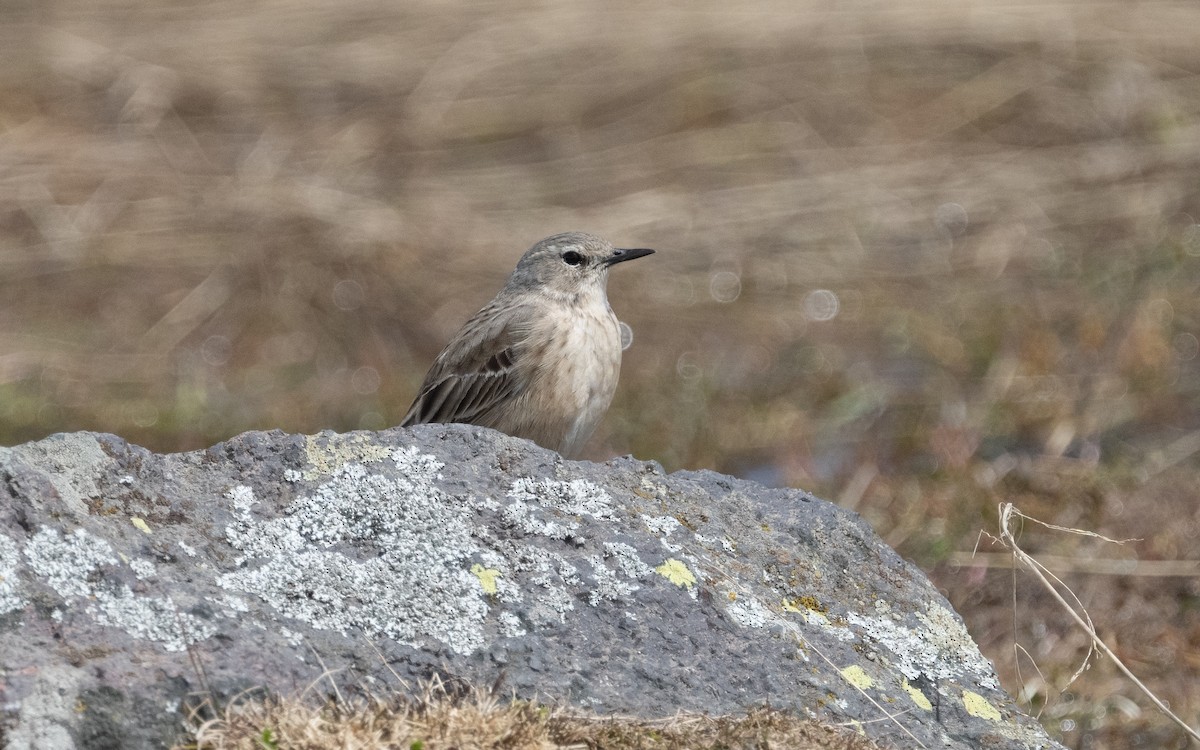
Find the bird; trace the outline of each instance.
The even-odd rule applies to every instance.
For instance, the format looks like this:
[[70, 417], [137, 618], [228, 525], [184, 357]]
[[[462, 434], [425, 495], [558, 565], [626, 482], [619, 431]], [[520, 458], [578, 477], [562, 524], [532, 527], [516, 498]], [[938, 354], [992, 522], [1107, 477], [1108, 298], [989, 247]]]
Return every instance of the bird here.
[[577, 455], [609, 407], [618, 383], [622, 347], [619, 323], [608, 302], [606, 288], [609, 271], [614, 265], [655, 253], [648, 248], [616, 249], [609, 241], [585, 232], [567, 232], [542, 239], [524, 253], [500, 293], [466, 322], [435, 359], [400, 427], [426, 423], [464, 423], [488, 427], [530, 441], [570, 458]]

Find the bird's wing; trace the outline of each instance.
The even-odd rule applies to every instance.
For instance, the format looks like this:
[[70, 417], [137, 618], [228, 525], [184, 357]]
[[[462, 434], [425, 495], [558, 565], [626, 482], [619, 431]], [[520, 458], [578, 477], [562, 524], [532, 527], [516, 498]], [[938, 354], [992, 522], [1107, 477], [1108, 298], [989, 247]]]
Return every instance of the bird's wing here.
[[525, 387], [515, 371], [526, 334], [528, 327], [511, 322], [525, 317], [509, 309], [507, 315], [500, 316], [490, 305], [469, 321], [435, 361], [401, 425], [406, 426], [424, 423], [466, 423], [492, 425], [497, 408], [519, 393]]

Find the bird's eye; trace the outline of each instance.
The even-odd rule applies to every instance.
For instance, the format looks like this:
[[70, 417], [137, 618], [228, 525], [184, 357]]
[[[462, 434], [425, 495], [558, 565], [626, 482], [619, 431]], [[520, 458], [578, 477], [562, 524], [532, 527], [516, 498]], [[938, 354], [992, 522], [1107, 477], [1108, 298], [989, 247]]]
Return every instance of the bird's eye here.
[[562, 259], [566, 264], [573, 266], [577, 266], [583, 263], [583, 257], [580, 253], [573, 251], [563, 252]]

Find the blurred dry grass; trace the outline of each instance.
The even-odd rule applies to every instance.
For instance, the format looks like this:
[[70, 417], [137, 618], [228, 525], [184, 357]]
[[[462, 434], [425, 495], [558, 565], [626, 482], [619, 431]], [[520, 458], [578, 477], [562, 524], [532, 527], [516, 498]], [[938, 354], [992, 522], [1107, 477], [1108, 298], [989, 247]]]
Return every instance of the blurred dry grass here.
[[[635, 329], [615, 407], [593, 443], [594, 457], [629, 451], [672, 468], [702, 466], [811, 489], [861, 511], [890, 542], [934, 571], [1013, 689], [1021, 691], [1009, 657], [1014, 627], [1005, 572], [943, 565], [994, 523], [996, 501], [1011, 498], [1034, 516], [1142, 541], [1116, 552], [1049, 538], [1028, 548], [1054, 554], [1197, 559], [1200, 424], [1200, 7], [1192, 3], [785, 2], [401, 4], [372, 1], [159, 4], [135, 0], [15, 0], [0, 21], [0, 443], [35, 439], [55, 430], [103, 429], [160, 450], [194, 449], [254, 427], [302, 431], [386, 427], [399, 419], [431, 358], [456, 327], [494, 293], [525, 247], [550, 232], [582, 228], [661, 253], [612, 277], [613, 308]], [[1022, 590], [1015, 637], [1032, 648], [1049, 683], [1029, 682], [1049, 727], [1073, 747], [1177, 747], [1182, 740], [1099, 665], [1059, 696], [1083, 644], [1035, 593]], [[1123, 579], [1079, 573], [1084, 602], [1184, 717], [1200, 724], [1200, 586], [1193, 577]]]

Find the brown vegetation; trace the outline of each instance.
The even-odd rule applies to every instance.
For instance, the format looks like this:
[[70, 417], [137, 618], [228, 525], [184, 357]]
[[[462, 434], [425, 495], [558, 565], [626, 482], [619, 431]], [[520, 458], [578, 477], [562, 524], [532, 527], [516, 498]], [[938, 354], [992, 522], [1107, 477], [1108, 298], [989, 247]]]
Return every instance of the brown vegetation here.
[[371, 748], [381, 750], [465, 750], [476, 748], [494, 750], [673, 750], [677, 748], [737, 750], [775, 747], [793, 750], [877, 750], [879, 746], [849, 728], [830, 727], [765, 708], [756, 709], [743, 716], [711, 717], [684, 714], [657, 722], [617, 717], [597, 717], [520, 701], [503, 701], [484, 690], [457, 696], [439, 686], [429, 686], [415, 699], [399, 694], [356, 699], [344, 704], [332, 700], [322, 703], [304, 697], [241, 702], [225, 710], [220, 718], [195, 724], [191, 741], [175, 750], [325, 750], [329, 748]]

